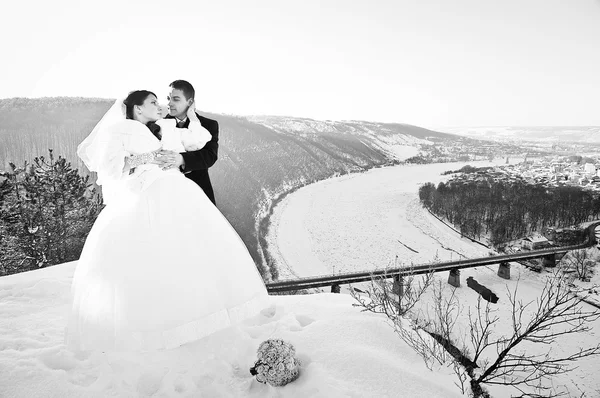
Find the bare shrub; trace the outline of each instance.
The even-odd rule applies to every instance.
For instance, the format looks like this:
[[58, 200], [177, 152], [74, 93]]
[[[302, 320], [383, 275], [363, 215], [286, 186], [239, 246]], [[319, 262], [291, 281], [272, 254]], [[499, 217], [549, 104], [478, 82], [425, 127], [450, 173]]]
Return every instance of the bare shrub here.
[[[496, 385], [511, 386], [523, 396], [554, 397], [564, 395], [565, 391], [557, 391], [549, 382], [552, 377], [572, 371], [579, 359], [600, 354], [600, 344], [584, 347], [567, 354], [559, 354], [551, 349], [560, 336], [579, 334], [590, 331], [592, 322], [600, 318], [600, 310], [585, 310], [581, 305], [586, 296], [572, 293], [568, 277], [558, 268], [546, 278], [545, 283], [537, 299], [526, 303], [518, 298], [518, 286], [512, 291], [507, 288], [511, 314], [510, 320], [501, 320], [496, 310], [479, 298], [476, 307], [468, 310], [468, 323], [460, 341], [453, 337], [459, 315], [463, 309], [454, 289], [430, 282], [422, 284], [418, 294], [411, 297], [410, 310], [397, 312], [399, 299], [386, 287], [390, 282], [374, 279], [366, 298], [354, 293], [355, 305], [366, 311], [385, 314], [402, 340], [419, 354], [430, 370], [436, 364], [450, 367], [458, 377], [457, 385], [464, 394], [467, 379], [474, 397], [484, 397], [489, 396], [483, 386]], [[416, 302], [431, 288], [433, 302], [428, 304], [428, 311], [414, 311]], [[501, 334], [496, 331], [497, 323], [506, 321], [511, 324], [509, 333]], [[547, 347], [542, 354], [531, 354], [530, 344]], [[444, 294], [444, 289], [452, 289], [448, 294]]]

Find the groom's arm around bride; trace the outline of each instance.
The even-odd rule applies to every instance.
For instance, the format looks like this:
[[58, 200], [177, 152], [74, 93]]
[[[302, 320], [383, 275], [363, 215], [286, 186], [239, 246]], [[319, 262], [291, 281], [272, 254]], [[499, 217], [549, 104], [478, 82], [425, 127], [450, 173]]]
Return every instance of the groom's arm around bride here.
[[[215, 164], [218, 156], [218, 142], [219, 126], [217, 121], [212, 119], [207, 118], [200, 115], [196, 111], [196, 114], [202, 126], [210, 132], [212, 138], [203, 148], [199, 150], [181, 153], [184, 159], [184, 164], [181, 169], [185, 173], [189, 173], [198, 170], [206, 170]], [[189, 125], [189, 120], [185, 123]]]
[[[201, 187], [212, 202], [215, 203], [214, 193], [208, 173], [208, 169], [214, 165], [218, 157], [218, 142], [219, 126], [217, 121], [202, 116], [195, 112], [202, 126], [210, 132], [212, 138], [204, 147], [199, 150], [181, 153], [184, 159], [184, 163], [181, 168], [187, 177], [194, 181]], [[184, 127], [188, 128], [189, 122], [189, 118], [185, 123]]]

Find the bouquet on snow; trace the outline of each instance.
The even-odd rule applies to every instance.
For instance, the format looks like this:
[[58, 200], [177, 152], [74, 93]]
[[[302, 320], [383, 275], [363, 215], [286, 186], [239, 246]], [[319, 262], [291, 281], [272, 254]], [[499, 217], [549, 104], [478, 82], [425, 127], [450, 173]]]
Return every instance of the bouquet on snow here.
[[258, 359], [250, 370], [251, 374], [256, 376], [257, 381], [270, 384], [272, 386], [283, 386], [297, 379], [299, 372], [300, 362], [295, 357], [295, 350], [292, 345], [280, 339], [270, 339], [261, 343], [257, 351], [257, 355]]

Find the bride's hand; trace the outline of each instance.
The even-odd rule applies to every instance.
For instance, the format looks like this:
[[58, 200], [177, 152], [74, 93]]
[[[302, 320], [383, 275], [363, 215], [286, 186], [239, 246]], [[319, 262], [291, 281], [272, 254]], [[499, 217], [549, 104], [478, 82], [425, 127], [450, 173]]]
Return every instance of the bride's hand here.
[[156, 159], [159, 166], [164, 170], [171, 168], [177, 168], [183, 165], [183, 158], [181, 154], [173, 151], [166, 150], [162, 150], [158, 152]]
[[160, 165], [161, 164], [161, 160], [159, 158], [160, 152], [161, 154], [162, 149], [157, 149], [153, 151], [152, 150], [153, 157], [152, 161], [148, 163]]
[[188, 109], [187, 112], [187, 117], [191, 120], [198, 120], [197, 116], [195, 112], [195, 103], [192, 103]]

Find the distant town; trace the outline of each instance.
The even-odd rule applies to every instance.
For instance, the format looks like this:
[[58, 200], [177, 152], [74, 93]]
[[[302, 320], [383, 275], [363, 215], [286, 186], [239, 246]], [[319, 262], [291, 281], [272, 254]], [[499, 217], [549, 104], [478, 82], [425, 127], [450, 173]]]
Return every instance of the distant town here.
[[529, 183], [552, 187], [561, 186], [576, 186], [600, 192], [600, 158], [595, 158], [576, 156], [563, 157], [556, 156], [527, 160], [527, 156], [523, 162], [516, 164], [509, 164], [498, 166], [488, 169], [483, 173], [465, 174], [461, 177], [470, 180], [475, 180], [479, 178], [483, 178], [483, 174], [487, 178], [491, 177], [498, 180], [522, 179]]
[[[465, 181], [519, 181], [546, 187], [572, 186], [600, 193], [600, 156], [584, 157], [575, 155], [567, 156], [547, 156], [528, 160], [526, 154], [524, 160], [516, 164], [509, 164], [510, 158], [506, 158], [508, 164], [489, 167], [465, 169], [456, 171], [465, 171], [454, 176], [452, 180], [456, 182]], [[574, 226], [564, 228], [546, 227], [538, 233], [503, 244], [501, 250], [509, 253], [525, 249], [530, 250], [539, 249], [551, 245], [577, 244], [584, 238], [581, 228]], [[535, 265], [539, 261], [527, 261], [522, 263], [529, 266]]]

